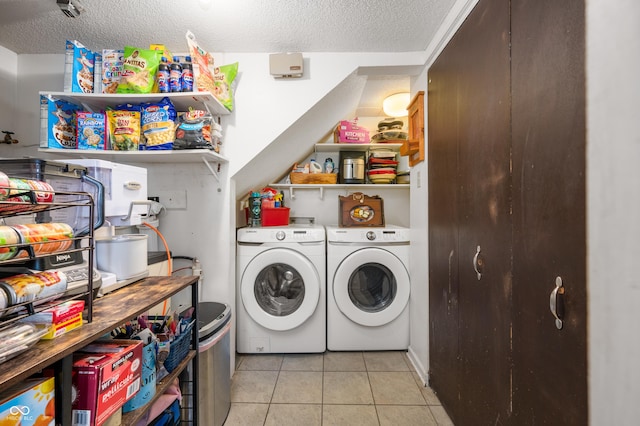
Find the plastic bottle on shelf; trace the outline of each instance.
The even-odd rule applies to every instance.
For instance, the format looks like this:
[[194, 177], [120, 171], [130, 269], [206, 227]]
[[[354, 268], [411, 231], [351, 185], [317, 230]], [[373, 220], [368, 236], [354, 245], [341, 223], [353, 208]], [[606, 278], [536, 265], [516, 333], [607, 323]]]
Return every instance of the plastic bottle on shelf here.
[[167, 63], [167, 58], [163, 56], [161, 59], [161, 62], [158, 68], [157, 77], [157, 84], [159, 93], [168, 93], [170, 90], [169, 83], [170, 73], [170, 69]]
[[182, 91], [181, 78], [182, 80], [182, 67], [179, 61], [179, 57], [174, 56], [170, 67], [170, 71], [169, 84], [170, 92], [178, 92]]
[[185, 56], [185, 61], [182, 65], [182, 92], [189, 92], [193, 91], [193, 84], [194, 80], [193, 69], [191, 61], [191, 56]]
[[257, 227], [261, 226], [261, 208], [262, 200], [259, 192], [255, 191], [251, 193], [249, 200], [249, 226], [253, 227]]

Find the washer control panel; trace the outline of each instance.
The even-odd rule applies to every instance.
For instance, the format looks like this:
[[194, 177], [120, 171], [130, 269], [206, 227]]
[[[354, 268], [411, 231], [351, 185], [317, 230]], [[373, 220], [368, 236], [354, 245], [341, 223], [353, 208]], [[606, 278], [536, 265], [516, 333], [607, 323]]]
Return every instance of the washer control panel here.
[[285, 227], [247, 227], [238, 229], [237, 234], [237, 242], [259, 243], [280, 242], [294, 243], [303, 242], [312, 242], [325, 241], [325, 231], [323, 226], [317, 225], [306, 227], [297, 227], [293, 226]]

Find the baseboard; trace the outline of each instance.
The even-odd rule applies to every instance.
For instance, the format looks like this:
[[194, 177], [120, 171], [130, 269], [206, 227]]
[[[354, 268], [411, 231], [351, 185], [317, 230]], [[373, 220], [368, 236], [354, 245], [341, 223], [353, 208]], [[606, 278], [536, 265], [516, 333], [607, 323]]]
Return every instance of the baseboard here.
[[410, 346], [408, 349], [407, 355], [414, 369], [420, 378], [424, 386], [429, 386], [428, 379], [428, 373], [427, 369], [423, 366], [418, 357]]

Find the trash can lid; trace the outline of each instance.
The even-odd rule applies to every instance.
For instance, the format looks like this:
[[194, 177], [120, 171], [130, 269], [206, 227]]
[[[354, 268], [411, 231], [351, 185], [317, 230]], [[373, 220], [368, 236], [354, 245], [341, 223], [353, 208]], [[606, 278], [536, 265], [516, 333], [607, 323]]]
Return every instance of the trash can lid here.
[[204, 341], [221, 329], [228, 323], [231, 318], [231, 313], [230, 306], [224, 303], [212, 302], [200, 302], [198, 305], [198, 319], [199, 341]]

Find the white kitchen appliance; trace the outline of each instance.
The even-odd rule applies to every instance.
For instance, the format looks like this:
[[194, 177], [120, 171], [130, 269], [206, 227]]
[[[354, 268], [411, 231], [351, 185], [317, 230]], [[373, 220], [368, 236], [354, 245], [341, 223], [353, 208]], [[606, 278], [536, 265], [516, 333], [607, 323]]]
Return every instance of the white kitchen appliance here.
[[242, 353], [323, 353], [326, 348], [326, 276], [325, 231], [322, 225], [297, 225], [261, 227], [249, 227], [237, 230], [237, 352]]
[[408, 271], [409, 248], [410, 244], [409, 229], [391, 226], [376, 228], [343, 228], [327, 225], [327, 278], [328, 282], [327, 311], [327, 349], [337, 351], [382, 350], [407, 350], [409, 342], [409, 313], [410, 279]]
[[143, 216], [147, 215], [150, 203], [147, 198], [147, 169], [145, 168], [95, 159], [66, 159], [61, 161], [86, 167], [89, 175], [104, 184], [105, 198], [105, 218], [113, 226], [131, 226], [141, 224]]

